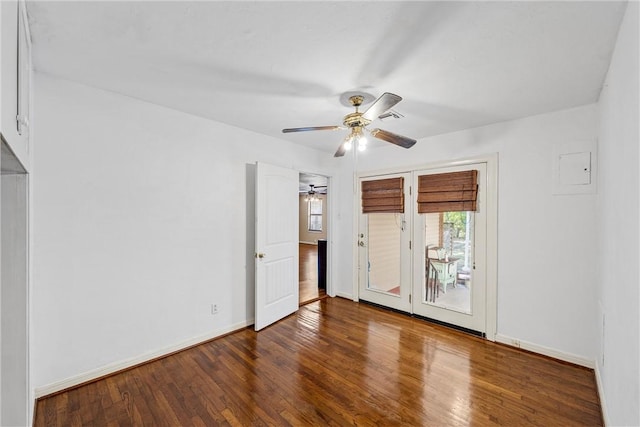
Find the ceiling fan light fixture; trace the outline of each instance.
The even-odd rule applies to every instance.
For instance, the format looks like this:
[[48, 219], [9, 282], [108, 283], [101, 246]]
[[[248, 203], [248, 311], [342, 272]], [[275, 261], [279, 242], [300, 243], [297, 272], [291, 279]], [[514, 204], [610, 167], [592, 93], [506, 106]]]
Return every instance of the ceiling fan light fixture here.
[[347, 136], [344, 141], [343, 146], [346, 151], [348, 151], [352, 148], [353, 142], [353, 135], [351, 134]]
[[309, 185], [310, 188], [304, 198], [304, 201], [307, 202], [319, 201], [320, 199], [316, 190], [315, 191], [315, 187], [314, 183]]
[[353, 127], [349, 135], [345, 139], [343, 145], [343, 150], [348, 151], [355, 145], [359, 151], [363, 151], [366, 149], [367, 141], [363, 131], [363, 127]]

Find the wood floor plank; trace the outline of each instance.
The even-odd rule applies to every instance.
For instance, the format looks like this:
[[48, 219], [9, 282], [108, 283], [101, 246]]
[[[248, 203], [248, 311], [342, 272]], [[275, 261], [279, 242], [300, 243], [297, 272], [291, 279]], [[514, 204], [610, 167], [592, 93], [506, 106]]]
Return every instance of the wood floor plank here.
[[541, 426], [602, 425], [602, 418], [593, 371], [494, 343], [396, 313], [338, 298], [329, 298], [306, 305], [296, 313], [257, 333], [249, 328], [170, 356], [38, 401], [34, 426], [101, 425], [128, 426], [149, 425], [172, 426], [324, 425], [328, 426], [423, 425], [431, 426], [494, 425]]
[[325, 289], [320, 289], [318, 285], [318, 245], [299, 243], [299, 301], [300, 305], [326, 297], [326, 293]]

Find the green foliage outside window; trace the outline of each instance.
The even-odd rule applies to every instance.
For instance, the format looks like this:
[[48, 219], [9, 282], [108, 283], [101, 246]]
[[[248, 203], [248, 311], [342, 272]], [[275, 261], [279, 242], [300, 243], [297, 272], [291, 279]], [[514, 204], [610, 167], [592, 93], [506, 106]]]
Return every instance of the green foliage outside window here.
[[463, 211], [459, 212], [444, 212], [443, 222], [452, 224], [455, 238], [465, 238], [466, 228], [466, 212]]

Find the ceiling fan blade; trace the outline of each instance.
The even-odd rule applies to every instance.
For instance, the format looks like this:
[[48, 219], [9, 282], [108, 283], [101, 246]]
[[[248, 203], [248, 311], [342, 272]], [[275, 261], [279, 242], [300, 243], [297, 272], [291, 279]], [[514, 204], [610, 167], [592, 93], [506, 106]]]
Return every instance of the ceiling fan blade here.
[[288, 128], [282, 129], [283, 134], [284, 133], [301, 132], [309, 131], [324, 130], [336, 130], [343, 129], [341, 128], [343, 127], [335, 125], [337, 126], [324, 126], [310, 127]]
[[334, 155], [334, 157], [340, 157], [344, 156], [347, 150], [346, 151], [345, 145], [343, 142], [338, 148]]
[[394, 106], [402, 100], [402, 97], [388, 92], [386, 92], [378, 98], [363, 114], [362, 117], [368, 120], [372, 121], [380, 115], [386, 111]]
[[369, 133], [374, 137], [394, 144], [404, 148], [409, 148], [413, 146], [417, 141], [413, 139], [403, 136], [399, 135], [380, 129], [374, 129]]

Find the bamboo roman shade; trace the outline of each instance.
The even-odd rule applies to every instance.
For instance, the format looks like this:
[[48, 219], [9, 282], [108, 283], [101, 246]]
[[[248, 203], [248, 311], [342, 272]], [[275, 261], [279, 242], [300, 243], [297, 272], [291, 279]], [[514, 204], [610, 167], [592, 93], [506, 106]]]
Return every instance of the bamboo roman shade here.
[[457, 211], [476, 211], [477, 195], [478, 186], [477, 181], [477, 170], [471, 170], [467, 171], [456, 172], [418, 176], [418, 213], [433, 213]]
[[361, 190], [362, 196], [362, 213], [404, 213], [404, 180], [402, 176], [397, 178], [393, 178], [367, 181], [363, 181]]

